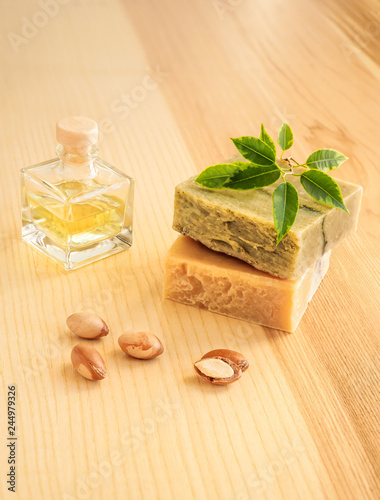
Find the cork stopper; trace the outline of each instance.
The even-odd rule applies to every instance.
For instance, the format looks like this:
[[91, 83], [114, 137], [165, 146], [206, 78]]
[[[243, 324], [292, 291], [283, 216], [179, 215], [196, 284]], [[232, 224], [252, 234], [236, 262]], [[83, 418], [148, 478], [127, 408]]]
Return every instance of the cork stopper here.
[[67, 117], [60, 120], [56, 126], [56, 136], [58, 143], [62, 145], [68, 154], [79, 155], [84, 155], [88, 154], [92, 146], [96, 145], [98, 140], [98, 126], [96, 122], [89, 118], [77, 116], [79, 117]]

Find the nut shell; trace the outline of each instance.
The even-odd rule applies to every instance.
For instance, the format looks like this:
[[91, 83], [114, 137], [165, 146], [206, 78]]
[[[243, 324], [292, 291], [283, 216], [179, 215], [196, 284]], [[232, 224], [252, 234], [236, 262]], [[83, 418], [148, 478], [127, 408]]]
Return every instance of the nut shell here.
[[164, 351], [164, 347], [158, 337], [151, 333], [146, 331], [130, 330], [120, 336], [118, 340], [121, 349], [127, 354], [132, 357], [140, 359], [151, 359], [161, 355]]
[[217, 349], [209, 352], [204, 355], [201, 359], [207, 358], [211, 358], [217, 356], [227, 358], [239, 366], [242, 371], [243, 372], [248, 369], [249, 363], [245, 357], [240, 353], [236, 351], [225, 349]]
[[67, 318], [66, 323], [71, 332], [82, 338], [89, 339], [96, 339], [108, 335], [109, 329], [107, 325], [103, 319], [92, 313], [86, 312], [80, 312], [73, 314]]
[[[236, 381], [242, 376], [242, 371], [240, 367], [235, 363], [229, 359], [221, 356], [214, 356], [212, 357], [204, 357], [200, 360], [194, 363], [194, 368], [197, 374], [204, 379], [213, 384], [218, 385], [227, 385]], [[205, 361], [209, 359], [212, 360], [220, 360], [228, 365], [232, 369], [233, 375], [226, 377], [220, 377], [211, 376], [210, 371], [211, 370], [207, 370], [207, 374], [201, 370], [202, 367], [201, 362]], [[226, 372], [231, 372], [227, 368], [226, 366]]]
[[71, 360], [74, 367], [79, 374], [90, 380], [101, 380], [105, 378], [107, 372], [105, 363], [101, 355], [94, 347], [78, 344], [73, 349], [71, 353]]

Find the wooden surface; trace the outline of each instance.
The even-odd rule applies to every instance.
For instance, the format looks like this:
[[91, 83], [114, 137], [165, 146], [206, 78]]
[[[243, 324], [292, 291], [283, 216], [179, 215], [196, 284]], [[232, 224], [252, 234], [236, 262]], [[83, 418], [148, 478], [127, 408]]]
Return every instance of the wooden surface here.
[[[66, 0], [65, 4], [52, 0], [50, 15], [41, 16], [40, 2], [2, 0], [0, 16], [2, 26], [0, 238], [1, 375], [0, 438], [1, 498], [36, 499], [148, 499], [292, 500], [297, 499], [380, 499], [379, 310], [379, 246], [380, 14], [378, 1], [262, 0]], [[295, 334], [289, 335], [162, 300], [163, 260], [176, 235], [171, 228], [174, 185], [235, 151], [229, 137], [258, 134], [261, 121], [273, 134], [284, 119], [292, 125], [296, 139], [293, 155], [302, 160], [313, 150], [324, 146], [339, 149], [352, 159], [339, 170], [338, 177], [364, 185], [364, 196], [358, 232], [333, 251], [331, 268]], [[131, 250], [66, 275], [20, 240], [19, 168], [54, 157], [54, 125], [60, 117], [72, 114], [85, 114], [99, 121], [104, 133], [101, 145], [102, 157], [136, 178], [135, 242]], [[102, 383], [90, 383], [73, 372], [69, 354], [76, 340], [65, 328], [66, 316], [80, 310], [94, 310], [108, 322], [113, 333], [95, 344], [107, 362], [109, 375]], [[213, 387], [194, 376], [192, 363], [208, 350], [225, 346], [245, 353], [251, 365], [238, 384], [227, 387]], [[167, 350], [161, 358], [145, 363], [126, 358], [117, 346], [117, 336], [130, 327], [151, 329], [164, 341]], [[17, 385], [17, 495], [6, 491], [6, 387]]]

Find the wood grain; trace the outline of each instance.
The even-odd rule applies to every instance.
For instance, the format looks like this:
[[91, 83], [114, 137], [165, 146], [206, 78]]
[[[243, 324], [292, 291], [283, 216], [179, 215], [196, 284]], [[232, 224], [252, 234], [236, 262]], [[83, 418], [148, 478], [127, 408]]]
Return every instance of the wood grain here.
[[[1, 341], [0, 470], [7, 471], [6, 428], [6, 394], [8, 384], [17, 385], [17, 495], [8, 492], [4, 471], [1, 476], [1, 498], [36, 499], [215, 499], [236, 500], [375, 499], [380, 497], [380, 369], [379, 256], [380, 174], [377, 149], [380, 124], [380, 16], [377, 1], [261, 0], [139, 0], [68, 0], [42, 16], [39, 1], [1, 2], [2, 50], [1, 96], [0, 273]], [[202, 168], [234, 153], [229, 137], [258, 133], [262, 121], [273, 134], [284, 119], [291, 123], [296, 139], [293, 156], [303, 159], [311, 150], [329, 146], [343, 151], [350, 159], [336, 176], [364, 185], [364, 196], [358, 232], [339, 245], [333, 253], [330, 270], [295, 334], [289, 335], [162, 300], [163, 260], [176, 235], [171, 228], [174, 186]], [[135, 242], [131, 250], [66, 275], [20, 241], [19, 169], [54, 156], [54, 124], [60, 117], [72, 114], [88, 115], [97, 120], [103, 130], [102, 157], [136, 178]], [[78, 377], [70, 363], [70, 351], [76, 341], [64, 325], [67, 315], [80, 310], [93, 310], [108, 322], [112, 334], [94, 343], [107, 363], [109, 376], [98, 384]], [[239, 383], [224, 388], [210, 386], [194, 376], [192, 363], [208, 350], [223, 346], [243, 352], [251, 364]], [[118, 348], [117, 337], [128, 328], [147, 328], [164, 340], [166, 353], [155, 360], [144, 362], [127, 358]], [[25, 32], [27, 21], [41, 26]]]

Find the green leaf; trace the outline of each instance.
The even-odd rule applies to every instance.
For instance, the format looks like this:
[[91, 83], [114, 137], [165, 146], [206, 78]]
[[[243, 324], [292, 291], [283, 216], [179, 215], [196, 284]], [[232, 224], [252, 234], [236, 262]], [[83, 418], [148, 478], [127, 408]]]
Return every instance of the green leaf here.
[[274, 163], [276, 158], [275, 154], [271, 148], [262, 140], [257, 138], [244, 136], [239, 138], [231, 138], [236, 147], [243, 157], [247, 159], [253, 163], [259, 165], [270, 165]]
[[225, 183], [223, 187], [238, 190], [243, 190], [256, 189], [271, 185], [278, 180], [281, 174], [279, 169], [275, 163], [269, 166], [257, 165], [251, 163], [249, 164], [245, 163], [246, 167], [243, 169], [233, 174], [230, 179]]
[[274, 142], [267, 132], [266, 131], [263, 124], [261, 124], [261, 128], [260, 139], [261, 140], [267, 144], [272, 150], [273, 151], [275, 156], [276, 156], [276, 146]]
[[311, 169], [317, 169], [326, 172], [338, 168], [342, 163], [348, 159], [345, 155], [333, 149], [319, 149], [311, 154], [306, 161], [307, 166]]
[[335, 180], [331, 178], [328, 174], [318, 170], [309, 170], [302, 173], [300, 177], [300, 180], [303, 187], [308, 194], [317, 201], [328, 206], [340, 208], [348, 213], [349, 212], [344, 204], [343, 198], [339, 187]]
[[244, 162], [234, 162], [232, 163], [227, 163], [217, 164], [209, 167], [202, 171], [195, 180], [198, 183], [205, 187], [215, 189], [220, 189], [224, 187], [223, 185], [229, 180], [232, 175], [240, 170], [248, 164]]
[[296, 188], [290, 182], [284, 182], [279, 184], [273, 193], [272, 199], [273, 201], [273, 211], [275, 228], [277, 232], [277, 246], [282, 239], [289, 231], [295, 221], [299, 206], [299, 200]]
[[289, 125], [285, 122], [284, 122], [281, 127], [278, 134], [278, 138], [277, 141], [283, 151], [290, 149], [290, 148], [293, 144], [293, 134], [292, 130]]

